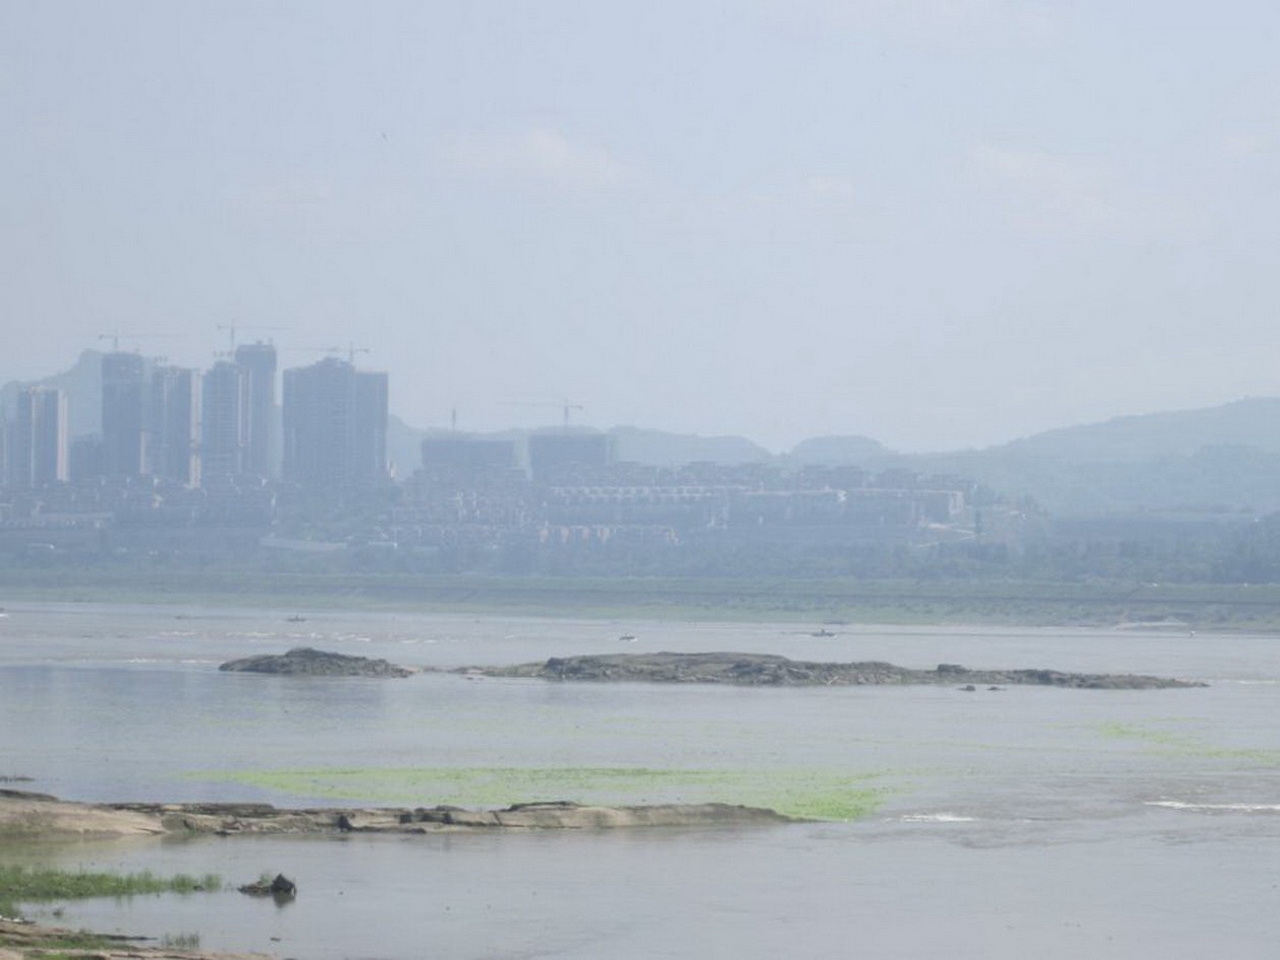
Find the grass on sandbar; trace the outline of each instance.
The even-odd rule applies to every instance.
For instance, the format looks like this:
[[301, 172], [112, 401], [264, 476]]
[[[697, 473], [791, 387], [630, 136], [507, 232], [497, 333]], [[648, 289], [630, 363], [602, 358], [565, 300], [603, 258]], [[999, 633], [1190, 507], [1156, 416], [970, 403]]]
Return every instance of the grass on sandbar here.
[[182, 894], [221, 890], [222, 879], [213, 873], [198, 877], [181, 874], [170, 877], [160, 877], [147, 871], [125, 874], [61, 870], [52, 868], [33, 868], [20, 865], [0, 865], [0, 915], [11, 916], [17, 903], [82, 899], [98, 897], [125, 897], [172, 892]]

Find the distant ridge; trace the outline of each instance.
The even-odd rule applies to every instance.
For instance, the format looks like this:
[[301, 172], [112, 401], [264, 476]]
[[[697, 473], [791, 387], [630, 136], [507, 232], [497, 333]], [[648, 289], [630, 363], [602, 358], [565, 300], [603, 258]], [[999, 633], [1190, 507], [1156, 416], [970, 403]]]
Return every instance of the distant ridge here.
[[852, 464], [876, 470], [895, 466], [926, 474], [954, 475], [970, 479], [1011, 498], [1028, 496], [1057, 516], [1150, 513], [1241, 519], [1280, 510], [1280, 397], [1250, 397], [1215, 407], [1120, 417], [1103, 422], [1053, 430], [985, 449], [922, 454], [895, 454], [865, 437], [821, 437], [804, 441], [789, 454], [798, 464]]
[[990, 450], [1058, 459], [1070, 462], [1119, 462], [1148, 460], [1161, 457], [1186, 457], [1206, 447], [1225, 446], [1249, 447], [1280, 453], [1280, 397], [1250, 397], [1216, 407], [1120, 417], [1099, 423], [1058, 429], [1031, 436]]
[[699, 462], [732, 465], [766, 462], [772, 460], [772, 453], [746, 438], [735, 436], [720, 436], [704, 437], [692, 434], [678, 434], [623, 425], [610, 431], [615, 440], [616, 455], [619, 460], [655, 466], [669, 466]]
[[849, 465], [866, 466], [883, 461], [893, 454], [875, 439], [857, 435], [844, 436], [826, 436], [807, 439], [793, 448], [788, 457], [799, 464]]
[[1115, 418], [1105, 422], [1050, 431], [987, 450], [911, 457], [910, 465], [923, 471], [948, 472], [970, 477], [1010, 496], [1028, 495], [1057, 515], [1172, 513], [1188, 516], [1245, 518], [1280, 510], [1280, 398], [1248, 398], [1216, 407]]
[[74, 364], [66, 370], [43, 378], [23, 381], [9, 381], [0, 387], [0, 404], [11, 413], [15, 407], [18, 394], [21, 389], [32, 386], [47, 386], [62, 389], [68, 397], [69, 433], [72, 437], [98, 433], [101, 428], [101, 366], [102, 352], [86, 348], [79, 356]]

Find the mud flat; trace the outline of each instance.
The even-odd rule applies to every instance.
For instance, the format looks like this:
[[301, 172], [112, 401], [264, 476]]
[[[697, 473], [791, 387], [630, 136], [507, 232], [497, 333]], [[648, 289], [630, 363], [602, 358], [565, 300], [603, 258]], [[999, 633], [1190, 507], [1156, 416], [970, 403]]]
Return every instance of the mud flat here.
[[527, 678], [561, 681], [726, 684], [744, 686], [945, 685], [962, 687], [1028, 685], [1083, 689], [1155, 689], [1204, 687], [1200, 682], [1131, 674], [1098, 674], [1063, 672], [1045, 669], [973, 670], [957, 664], [940, 664], [934, 669], [912, 669], [877, 661], [844, 663], [800, 661], [777, 655], [721, 652], [707, 653], [662, 653], [644, 654], [607, 654], [549, 658], [544, 662], [501, 667], [467, 667], [454, 672], [470, 675]]

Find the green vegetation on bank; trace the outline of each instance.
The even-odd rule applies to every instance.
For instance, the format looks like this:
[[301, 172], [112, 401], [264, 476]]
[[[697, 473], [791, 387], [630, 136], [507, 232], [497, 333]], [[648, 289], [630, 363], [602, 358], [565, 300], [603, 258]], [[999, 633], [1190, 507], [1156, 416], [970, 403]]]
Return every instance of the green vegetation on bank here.
[[887, 791], [874, 774], [855, 774], [806, 769], [660, 769], [632, 767], [578, 767], [558, 768], [471, 767], [467, 768], [393, 768], [239, 771], [200, 775], [200, 779], [232, 781], [319, 800], [347, 800], [370, 803], [432, 806], [442, 804], [470, 807], [500, 807], [522, 802], [566, 800], [582, 803], [643, 804], [721, 802], [769, 808], [785, 815], [813, 819], [850, 820], [870, 815], [879, 807]]
[[222, 886], [221, 878], [211, 873], [198, 877], [181, 874], [163, 878], [146, 871], [123, 874], [26, 867], [22, 865], [0, 865], [0, 915], [11, 916], [15, 914], [15, 904], [103, 897], [117, 898], [165, 893], [217, 892]]
[[107, 951], [120, 948], [121, 942], [128, 939], [119, 935], [102, 935], [83, 930], [77, 931], [63, 931], [23, 925], [20, 936], [9, 933], [0, 933], [0, 947], [18, 951], [20, 956], [41, 960], [83, 960], [97, 958]]
[[192, 604], [214, 601], [289, 609], [349, 608], [657, 619], [929, 624], [950, 623], [1029, 625], [1181, 625], [1196, 629], [1280, 630], [1280, 584], [1221, 584], [959, 580], [774, 579], [770, 578], [554, 577], [268, 572], [133, 570], [105, 567], [75, 572], [35, 569], [5, 571], [4, 599]]

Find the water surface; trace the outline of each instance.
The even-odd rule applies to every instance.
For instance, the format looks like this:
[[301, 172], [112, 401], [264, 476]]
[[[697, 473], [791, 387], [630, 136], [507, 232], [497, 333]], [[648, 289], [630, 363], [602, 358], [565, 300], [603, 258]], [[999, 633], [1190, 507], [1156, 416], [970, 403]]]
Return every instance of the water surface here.
[[[1276, 724], [1280, 650], [1275, 638], [1126, 631], [834, 627], [837, 637], [811, 637], [814, 627], [387, 614], [278, 611], [26, 603], [0, 622], [0, 774], [33, 776], [32, 788], [82, 800], [263, 800], [284, 805], [464, 802], [485, 783], [485, 799], [576, 799], [612, 802], [719, 799], [783, 806], [874, 797], [875, 811], [863, 819], [761, 829], [289, 839], [215, 838], [64, 846], [2, 855], [88, 865], [221, 874], [237, 884], [280, 869], [299, 881], [300, 897], [283, 909], [233, 893], [68, 905], [63, 923], [154, 934], [199, 933], [204, 947], [248, 948], [307, 958], [446, 957], [759, 957], [863, 954], [878, 957], [1271, 956], [1280, 879], [1280, 727]], [[944, 687], [789, 689], [567, 684], [423, 674], [404, 680], [312, 680], [218, 673], [222, 660], [304, 644], [426, 667], [519, 662], [585, 652], [746, 650], [813, 659], [1147, 673], [1207, 680], [1205, 690], [1085, 691], [1023, 688], [967, 693]]]

